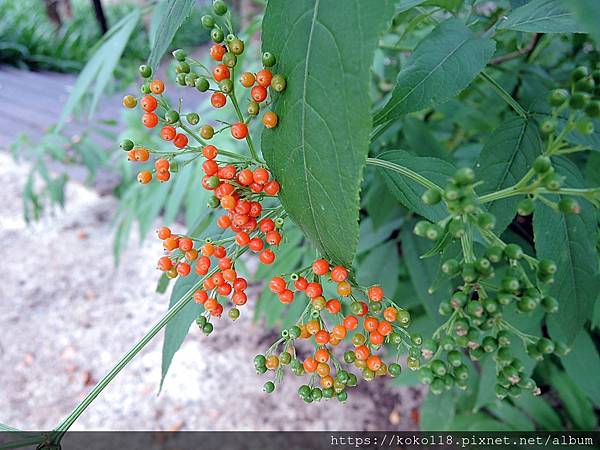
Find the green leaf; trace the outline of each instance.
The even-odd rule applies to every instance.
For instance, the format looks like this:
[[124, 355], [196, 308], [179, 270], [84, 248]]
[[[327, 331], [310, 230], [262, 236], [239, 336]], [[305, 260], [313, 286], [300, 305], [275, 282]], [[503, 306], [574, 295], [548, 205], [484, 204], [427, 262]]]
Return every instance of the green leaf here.
[[[420, 255], [426, 252], [432, 243], [426, 239], [417, 237], [412, 232], [414, 222], [404, 227], [401, 233], [402, 247], [402, 252], [415, 289], [429, 317], [438, 324], [444, 323], [444, 319], [438, 314], [438, 308], [440, 303], [448, 299], [451, 293], [451, 285], [447, 279], [439, 279], [439, 270], [440, 262], [439, 258], [420, 259]], [[431, 293], [430, 288], [435, 284], [435, 290]]]
[[166, 291], [170, 283], [170, 278], [166, 276], [166, 273], [162, 273], [157, 284], [156, 288], [156, 292], [160, 294], [164, 294]]
[[384, 290], [389, 295], [394, 293], [398, 285], [400, 259], [398, 253], [396, 240], [385, 243], [369, 251], [359, 263], [357, 273], [357, 279], [360, 285], [367, 286], [376, 284], [380, 284]]
[[[519, 409], [512, 406], [506, 401], [500, 401], [491, 405], [487, 408], [492, 414], [506, 424], [507, 424], [510, 429], [517, 431], [535, 431], [534, 423], [522, 412]], [[486, 388], [490, 389], [494, 385], [490, 385]], [[530, 394], [526, 392], [525, 396], [530, 396]]]
[[472, 33], [459, 19], [451, 18], [442, 23], [421, 41], [398, 76], [396, 85], [388, 102], [375, 116], [374, 123], [378, 125], [394, 120], [404, 114], [440, 104], [454, 97], [466, 87], [484, 67], [495, 51], [495, 44], [492, 39], [479, 37]]
[[563, 428], [563, 425], [559, 416], [553, 407], [548, 404], [543, 398], [527, 394], [516, 398], [512, 398], [512, 402], [518, 407], [526, 413], [538, 424], [541, 429], [548, 430], [558, 430]]
[[404, 122], [403, 133], [408, 147], [412, 150], [419, 156], [432, 156], [438, 158], [445, 159], [449, 159], [449, 153], [445, 151], [442, 145], [435, 137], [432, 132], [431, 123], [426, 122], [413, 117], [406, 117]]
[[590, 374], [600, 374], [600, 357], [597, 349], [589, 334], [583, 329], [578, 335], [572, 345], [572, 350], [565, 356], [560, 358], [567, 373], [570, 377], [586, 394], [596, 405], [600, 405], [600, 385], [596, 376], [590, 376]]
[[[424, 204], [420, 197], [427, 189], [417, 182], [389, 169], [382, 169], [383, 175], [391, 192], [401, 204], [410, 210], [434, 222], [441, 220], [447, 216], [448, 212], [443, 204], [432, 206]], [[388, 161], [410, 169], [441, 187], [445, 186], [456, 170], [452, 164], [443, 160], [429, 157], [418, 157], [402, 150], [391, 150], [378, 155], [378, 159]]]
[[488, 415], [480, 412], [473, 414], [464, 413], [456, 416], [449, 427], [450, 430], [471, 431], [482, 431], [486, 432], [497, 431], [509, 431], [509, 427], [501, 422], [492, 418]]
[[600, 3], [596, 0], [562, 0], [563, 5], [572, 13], [575, 18], [583, 27], [588, 32], [593, 36], [597, 43], [600, 43], [600, 28], [598, 25], [598, 19], [600, 16]]
[[451, 390], [439, 395], [433, 395], [430, 391], [427, 395], [421, 407], [420, 422], [420, 427], [422, 431], [438, 431], [449, 430], [455, 414], [455, 405], [454, 392]]
[[62, 111], [55, 129], [57, 133], [64, 124], [67, 118], [90, 90], [94, 83], [93, 93], [94, 94], [89, 114], [91, 116], [100, 97], [106, 88], [114, 70], [124, 50], [127, 43], [141, 16], [140, 8], [136, 8], [118, 22], [104, 35], [92, 57], [88, 61], [78, 77], [74, 87]]
[[425, 2], [425, 0], [400, 0], [396, 6], [396, 13], [399, 13], [404, 12], [408, 10]]
[[[178, 351], [189, 331], [190, 326], [203, 310], [202, 306], [193, 301], [189, 301], [166, 325], [163, 343], [162, 354], [162, 362], [161, 377], [159, 393], [162, 387], [175, 353]], [[205, 277], [200, 277], [193, 272], [186, 277], [182, 277], [178, 278], [173, 288], [169, 304], [169, 309], [185, 296], [192, 296], [196, 289], [200, 288], [202, 281]]]
[[186, 19], [190, 14], [197, 0], [161, 0], [155, 8], [150, 29], [150, 45], [151, 51], [148, 60], [148, 64], [155, 71], [162, 57], [169, 47], [176, 33]]
[[[559, 302], [560, 313], [548, 317], [549, 332], [552, 338], [573, 342], [587, 320], [591, 318], [596, 296], [590, 294], [600, 292], [600, 278], [598, 274], [598, 260], [595, 248], [595, 239], [597, 228], [596, 210], [586, 200], [580, 200], [581, 214], [565, 214], [556, 212], [546, 205], [538, 204], [534, 213], [533, 226], [537, 256], [554, 260], [559, 268], [549, 294], [556, 297]], [[586, 187], [583, 178], [577, 167], [565, 158], [553, 158], [554, 165], [558, 173], [566, 177], [565, 185], [575, 188]]]
[[501, 22], [498, 28], [518, 31], [544, 33], [586, 33], [585, 29], [578, 24], [569, 10], [563, 6], [561, 0], [534, 0], [516, 9], [510, 13], [505, 21]]
[[194, 166], [189, 165], [180, 170], [175, 179], [167, 201], [166, 202], [164, 217], [164, 223], [169, 224], [175, 219], [185, 197], [190, 190], [194, 177]]
[[593, 430], [597, 425], [597, 419], [592, 405], [581, 390], [569, 377], [565, 372], [559, 370], [555, 367], [551, 365], [550, 377], [551, 383], [558, 394], [564, 405], [565, 410], [572, 421], [575, 428], [582, 430]]
[[402, 217], [388, 221], [375, 231], [371, 217], [367, 217], [362, 219], [360, 225], [360, 238], [357, 250], [359, 254], [367, 251], [377, 246], [389, 238], [391, 234], [401, 226], [404, 220]]
[[[476, 167], [477, 178], [484, 182], [478, 190], [479, 195], [489, 194], [513, 185], [525, 175], [535, 159], [542, 151], [543, 144], [537, 126], [535, 122], [514, 116], [503, 123], [491, 134], [482, 151]], [[509, 225], [516, 213], [517, 205], [519, 201], [519, 197], [511, 197], [488, 203], [488, 211], [496, 216], [496, 232], [500, 233]]]
[[269, 51], [276, 55], [278, 60], [275, 70], [287, 78], [287, 90], [275, 98], [273, 109], [282, 120], [274, 130], [265, 129], [262, 134], [262, 147], [267, 163], [282, 187], [280, 199], [292, 219], [325, 256], [349, 266], [354, 256], [358, 240], [359, 191], [370, 139], [371, 124], [369, 88], [371, 63], [380, 32], [391, 15], [391, 1], [358, 0], [346, 3], [342, 9], [336, 2], [301, 0], [294, 1], [272, 0], [268, 4], [263, 23], [263, 51]]

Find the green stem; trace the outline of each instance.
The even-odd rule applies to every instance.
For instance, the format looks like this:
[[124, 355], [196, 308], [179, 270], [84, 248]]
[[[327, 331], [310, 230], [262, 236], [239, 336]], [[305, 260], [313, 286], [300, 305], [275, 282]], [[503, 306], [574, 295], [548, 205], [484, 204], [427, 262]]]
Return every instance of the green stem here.
[[[231, 158], [236, 160], [255, 161], [255, 158], [250, 158], [244, 155], [235, 152], [219, 149], [218, 152], [219, 155]], [[181, 122], [180, 127], [189, 134], [197, 141], [203, 146], [209, 145], [205, 141], [195, 134], [193, 130], [188, 127]], [[180, 152], [176, 154], [182, 154]]]
[[[244, 118], [240, 108], [236, 97], [235, 90], [233, 90], [230, 96], [231, 100], [236, 112], [237, 117], [240, 122], [244, 123]], [[249, 132], [245, 140], [246, 140], [249, 149], [252, 156], [256, 161], [260, 161], [260, 160], [254, 146], [250, 133]]]
[[444, 192], [442, 188], [430, 180], [415, 172], [408, 168], [395, 163], [377, 158], [367, 158], [366, 163], [370, 165], [381, 167], [398, 173], [409, 178], [414, 181], [429, 189], [436, 190], [440, 192]]
[[93, 401], [131, 360], [149, 343], [156, 334], [166, 326], [168, 322], [176, 316], [191, 300], [195, 291], [202, 286], [204, 279], [212, 275], [218, 269], [213, 269], [213, 271], [193, 285], [182, 297], [177, 303], [170, 308], [167, 312], [116, 364], [72, 411], [53, 431], [49, 437], [49, 442], [55, 443], [59, 443], [66, 432]]
[[499, 83], [486, 73], [483, 71], [480, 73], [480, 77], [491, 85], [505, 102], [514, 109], [517, 114], [524, 118], [527, 118], [527, 112]]

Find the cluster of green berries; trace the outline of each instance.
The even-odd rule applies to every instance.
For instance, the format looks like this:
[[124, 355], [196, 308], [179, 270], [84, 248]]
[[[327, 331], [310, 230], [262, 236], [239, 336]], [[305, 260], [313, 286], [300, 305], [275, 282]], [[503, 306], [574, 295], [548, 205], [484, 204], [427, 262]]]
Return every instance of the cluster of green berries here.
[[[440, 224], [420, 220], [413, 229], [416, 234], [438, 242], [464, 239], [476, 229], [486, 239], [487, 247], [477, 255], [474, 249], [469, 257], [447, 259], [440, 267], [447, 278], [457, 280], [458, 286], [450, 298], [439, 305], [439, 314], [448, 318], [431, 339], [425, 339], [419, 350], [420, 365], [419, 380], [429, 385], [432, 393], [439, 394], [453, 386], [466, 389], [470, 372], [465, 360], [477, 361], [489, 354], [495, 360], [497, 369], [497, 397], [518, 396], [523, 390], [540, 393], [534, 381], [525, 375], [523, 363], [514, 356], [510, 346], [515, 339], [521, 340], [530, 358], [539, 359], [552, 353], [565, 354], [568, 350], [564, 344], [522, 333], [503, 318], [504, 312], [510, 309], [522, 314], [529, 314], [539, 307], [546, 313], [558, 312], [558, 301], [545, 293], [547, 285], [553, 283], [557, 267], [552, 260], [536, 260], [526, 255], [521, 247], [515, 243], [506, 244], [498, 239], [492, 240], [495, 217], [482, 209], [474, 192], [475, 176], [472, 170], [464, 168], [457, 171], [442, 192], [430, 190], [423, 193], [423, 201], [429, 204], [445, 201], [451, 216]], [[533, 169], [543, 180], [551, 171], [551, 164], [547, 165], [545, 157], [539, 157]]]
[[[583, 134], [590, 134], [594, 132], [594, 125], [592, 120], [600, 118], [600, 68], [590, 71], [586, 66], [580, 66], [572, 71], [570, 79], [570, 85], [569, 89], [556, 89], [550, 92], [548, 100], [555, 112], [560, 112], [568, 108], [574, 111], [580, 112], [576, 125], [576, 130]], [[540, 125], [541, 132], [545, 135], [549, 135], [555, 132], [558, 125], [557, 114], [553, 114], [553, 117], [543, 121]]]

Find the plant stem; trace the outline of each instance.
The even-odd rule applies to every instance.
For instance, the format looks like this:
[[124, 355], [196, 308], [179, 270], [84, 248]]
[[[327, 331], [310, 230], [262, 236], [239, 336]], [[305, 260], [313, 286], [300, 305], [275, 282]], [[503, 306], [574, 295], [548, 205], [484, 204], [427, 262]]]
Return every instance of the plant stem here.
[[[156, 334], [166, 326], [168, 322], [176, 316], [189, 302], [192, 298], [195, 291], [202, 286], [203, 280], [213, 273], [210, 273], [205, 277], [194, 284], [182, 297], [177, 303], [170, 308], [167, 312], [117, 363], [98, 383], [87, 395], [57, 427], [53, 431], [49, 436], [48, 441], [54, 443], [59, 443], [66, 432], [93, 401], [131, 360], [149, 343]], [[214, 274], [217, 269], [213, 269]]]
[[367, 158], [366, 163], [370, 165], [381, 167], [398, 173], [409, 178], [414, 181], [429, 189], [436, 190], [440, 192], [443, 192], [442, 188], [430, 180], [404, 166], [388, 161], [377, 158]]
[[[219, 155], [227, 157], [238, 160], [247, 160], [249, 161], [254, 159], [238, 153], [230, 151], [219, 149], [218, 152]], [[191, 129], [182, 123], [180, 123], [180, 127], [189, 134], [203, 146], [209, 145], [205, 141], [195, 134], [192, 129]], [[181, 153], [175, 153], [180, 154]]]
[[[237, 117], [240, 122], [244, 123], [244, 118], [238, 103], [234, 89], [230, 96], [231, 100], [236, 112]], [[249, 149], [252, 156], [256, 161], [261, 161], [256, 151], [250, 134], [248, 133], [246, 140]]]
[[483, 71], [480, 73], [480, 77], [491, 85], [505, 102], [514, 109], [517, 114], [524, 118], [527, 118], [527, 112], [499, 83], [486, 73]]

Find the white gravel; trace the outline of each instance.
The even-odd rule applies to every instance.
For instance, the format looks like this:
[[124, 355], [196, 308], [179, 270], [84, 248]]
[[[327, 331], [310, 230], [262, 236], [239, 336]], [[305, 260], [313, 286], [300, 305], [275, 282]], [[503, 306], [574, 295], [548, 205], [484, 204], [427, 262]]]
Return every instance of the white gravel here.
[[[23, 163], [15, 163], [6, 153], [0, 152], [0, 178], [3, 187], [0, 193], [0, 252], [3, 268], [0, 292], [0, 422], [23, 429], [49, 429], [59, 422], [133, 343], [165, 312], [169, 296], [154, 293], [157, 277], [154, 262], [161, 251], [160, 243], [151, 238], [138, 247], [136, 238], [123, 255], [120, 267], [114, 268], [110, 219], [116, 207], [116, 199], [103, 197], [79, 184], [68, 183], [66, 209], [27, 227], [22, 218], [21, 190], [28, 170]], [[352, 394], [346, 406], [333, 401], [305, 406], [296, 396], [297, 380], [289, 380], [281, 390], [269, 396], [260, 391], [265, 378], [254, 374], [252, 357], [265, 346], [258, 344], [265, 331], [245, 314], [234, 324], [224, 318], [209, 338], [193, 329], [175, 358], [161, 394], [157, 396], [160, 374], [162, 335], [157, 336], [110, 385], [74, 425], [75, 430], [339, 430], [413, 429], [417, 426], [411, 418], [419, 400], [419, 392], [412, 389], [392, 389], [380, 380]]]

